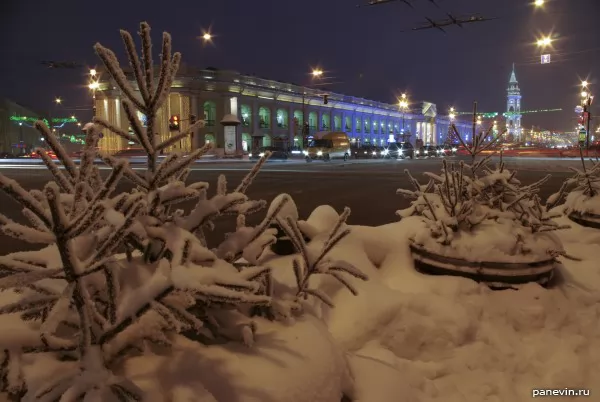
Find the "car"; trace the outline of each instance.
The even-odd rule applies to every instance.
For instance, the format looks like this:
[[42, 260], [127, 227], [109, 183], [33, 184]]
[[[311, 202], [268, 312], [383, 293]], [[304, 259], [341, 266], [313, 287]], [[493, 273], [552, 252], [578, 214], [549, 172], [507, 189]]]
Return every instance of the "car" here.
[[419, 148], [415, 153], [420, 157], [434, 157], [438, 156], [437, 148], [435, 146], [431, 145], [426, 145], [424, 146]]
[[383, 151], [385, 158], [403, 159], [408, 157], [413, 159], [415, 155], [415, 150], [412, 144], [408, 142], [402, 142], [398, 143], [389, 143], [387, 147]]
[[364, 158], [370, 158], [368, 159], [378, 158], [382, 156], [382, 148], [370, 145], [366, 145], [364, 146], [351, 148], [352, 157], [357, 159]]
[[437, 146], [438, 151], [437, 151], [439, 156], [455, 156], [457, 152], [458, 148], [456, 145], [451, 145], [445, 144], [447, 145], [441, 145]]
[[329, 161], [333, 159], [342, 159], [345, 161], [349, 158], [351, 153], [350, 140], [345, 132], [321, 132], [315, 134], [313, 139], [309, 144], [308, 148], [304, 150], [305, 160], [308, 162], [315, 160]]
[[287, 160], [289, 157], [289, 153], [285, 149], [278, 147], [269, 146], [267, 147], [263, 147], [259, 148], [255, 151], [248, 154], [250, 160], [258, 160], [263, 156], [265, 152], [270, 151], [271, 153], [269, 160]]

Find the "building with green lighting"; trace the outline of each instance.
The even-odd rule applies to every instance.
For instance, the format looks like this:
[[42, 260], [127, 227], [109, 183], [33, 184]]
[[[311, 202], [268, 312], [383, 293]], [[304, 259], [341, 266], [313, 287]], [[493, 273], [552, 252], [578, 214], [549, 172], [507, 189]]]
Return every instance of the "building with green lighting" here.
[[[444, 114], [439, 114], [434, 103], [415, 100], [409, 93], [409, 107], [404, 110], [400, 109], [398, 103], [385, 103], [310, 87], [242, 74], [232, 71], [209, 68], [203, 69], [182, 65], [172, 87], [172, 91], [166, 103], [158, 114], [157, 130], [160, 137], [166, 139], [178, 131], [187, 129], [192, 116], [206, 121], [205, 127], [197, 131], [192, 138], [183, 140], [171, 149], [186, 151], [200, 147], [208, 142], [214, 144], [217, 153], [237, 154], [264, 146], [276, 145], [288, 148], [302, 148], [313, 133], [321, 131], [346, 131], [353, 144], [369, 144], [384, 145], [391, 141], [419, 141], [432, 144], [442, 143], [447, 135], [450, 118]], [[115, 83], [102, 78], [109, 76], [106, 72], [99, 70], [100, 79], [95, 106], [97, 116], [124, 130], [129, 130], [128, 122], [121, 102], [123, 98]], [[114, 152], [135, 145], [105, 130], [99, 145], [103, 151]], [[464, 130], [467, 141], [471, 126], [455, 121], [460, 131]], [[125, 72], [133, 88], [137, 88], [133, 73]], [[177, 121], [177, 130], [173, 132], [172, 121]], [[139, 114], [140, 121], [144, 124], [144, 116]]]
[[30, 153], [35, 148], [43, 145], [38, 131], [33, 128], [33, 122], [21, 119], [15, 117], [34, 116], [39, 115], [27, 107], [5, 98], [0, 98], [0, 152], [16, 155]]

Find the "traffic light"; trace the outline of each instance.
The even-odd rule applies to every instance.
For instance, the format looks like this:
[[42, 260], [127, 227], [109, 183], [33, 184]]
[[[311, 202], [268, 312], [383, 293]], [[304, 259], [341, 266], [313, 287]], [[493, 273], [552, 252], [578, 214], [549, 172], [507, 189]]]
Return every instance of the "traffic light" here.
[[328, 95], [323, 95], [323, 104], [328, 104]]
[[176, 131], [180, 130], [180, 120], [179, 115], [172, 115], [169, 121], [169, 129], [172, 131]]
[[190, 114], [190, 125], [191, 125], [195, 124], [197, 120], [197, 116], [193, 114]]

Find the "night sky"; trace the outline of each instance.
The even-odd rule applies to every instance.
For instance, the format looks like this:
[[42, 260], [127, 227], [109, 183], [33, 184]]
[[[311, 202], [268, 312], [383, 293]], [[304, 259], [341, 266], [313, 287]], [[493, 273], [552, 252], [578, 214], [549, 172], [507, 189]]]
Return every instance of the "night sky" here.
[[[163, 29], [173, 34], [174, 50], [182, 52], [185, 63], [201, 67], [217, 67], [300, 84], [306, 81], [311, 67], [321, 67], [336, 83], [329, 90], [387, 102], [395, 102], [400, 93], [406, 91], [413, 102], [427, 100], [436, 103], [441, 114], [454, 105], [459, 111], [470, 110], [472, 100], [478, 100], [482, 112], [501, 112], [505, 110], [506, 89], [512, 63], [516, 62], [517, 74], [523, 97], [523, 110], [563, 108], [564, 112], [526, 115], [523, 126], [538, 125], [546, 129], [573, 130], [575, 122], [574, 107], [579, 98], [578, 82], [587, 77], [600, 95], [600, 0], [549, 0], [543, 11], [535, 10], [528, 0], [438, 0], [442, 10], [424, 0], [413, 0], [415, 11], [400, 2], [357, 9], [358, 0], [183, 0], [159, 2], [152, 0], [106, 0], [95, 2], [75, 0], [2, 0], [0, 6], [0, 31], [2, 35], [0, 73], [0, 95], [42, 111], [51, 110], [53, 115], [76, 115], [83, 119], [90, 117], [91, 102], [87, 89], [87, 68], [72, 70], [49, 69], [39, 63], [44, 60], [81, 62], [92, 67], [99, 61], [91, 48], [97, 40], [123, 55], [118, 29], [124, 28], [136, 33], [139, 21], [149, 21], [157, 41]], [[435, 19], [444, 19], [446, 10], [460, 17], [477, 13], [501, 19], [459, 27], [447, 27], [448, 35], [436, 30], [404, 32], [423, 23], [426, 16]], [[553, 64], [540, 66], [536, 38], [552, 32], [554, 36]], [[199, 38], [207, 28], [215, 35], [214, 45], [205, 46]], [[57, 95], [63, 99], [63, 106], [56, 107], [52, 101]]]

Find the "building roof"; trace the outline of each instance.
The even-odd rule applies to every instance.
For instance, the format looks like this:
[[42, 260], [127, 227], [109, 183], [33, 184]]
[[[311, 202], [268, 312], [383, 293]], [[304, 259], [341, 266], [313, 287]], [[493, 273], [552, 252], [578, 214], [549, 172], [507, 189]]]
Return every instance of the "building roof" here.
[[515, 64], [513, 61], [512, 72], [510, 78], [509, 83], [518, 83], [516, 76], [515, 69]]

